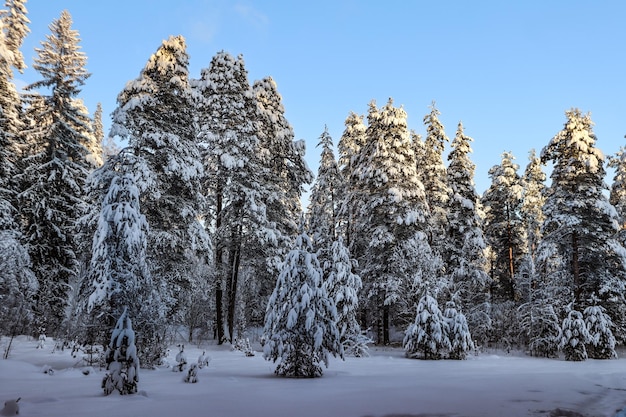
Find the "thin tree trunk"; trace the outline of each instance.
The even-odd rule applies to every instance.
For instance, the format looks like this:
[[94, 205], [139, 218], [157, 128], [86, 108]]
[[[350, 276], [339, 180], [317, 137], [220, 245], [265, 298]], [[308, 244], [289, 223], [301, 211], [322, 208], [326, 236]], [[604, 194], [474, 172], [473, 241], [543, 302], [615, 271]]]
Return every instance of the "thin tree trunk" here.
[[[222, 280], [222, 276], [224, 269], [222, 257], [223, 257], [223, 243], [218, 241], [216, 249], [216, 257], [215, 262], [217, 274], [216, 276], [217, 282], [215, 294], [216, 312], [216, 320], [215, 327], [217, 334], [217, 338], [218, 344], [222, 344], [224, 340], [224, 324], [222, 311], [223, 307]], [[216, 229], [220, 234], [222, 223], [223, 197], [221, 188], [217, 190], [216, 213]]]
[[383, 344], [387, 346], [390, 342], [389, 331], [389, 306], [384, 304], [383, 309]]
[[574, 286], [575, 304], [576, 306], [580, 306], [579, 299], [582, 291], [581, 288], [580, 274], [579, 265], [579, 252], [577, 231], [573, 231], [572, 238], [572, 247], [573, 251], [572, 262], [572, 266]]
[[236, 306], [238, 283], [238, 275], [241, 255], [240, 257], [241, 250], [240, 249], [241, 243], [239, 242], [233, 252], [231, 276], [229, 288], [228, 313], [228, 330], [231, 344], [233, 343]]

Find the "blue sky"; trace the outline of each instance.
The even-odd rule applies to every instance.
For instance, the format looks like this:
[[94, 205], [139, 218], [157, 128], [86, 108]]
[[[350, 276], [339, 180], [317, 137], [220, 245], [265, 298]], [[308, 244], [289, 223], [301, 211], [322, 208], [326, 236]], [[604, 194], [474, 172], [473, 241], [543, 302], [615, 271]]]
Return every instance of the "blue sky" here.
[[[49, 32], [48, 25], [65, 9], [70, 12], [88, 58], [87, 68], [92, 74], [81, 94], [91, 112], [101, 101], [107, 132], [116, 97], [127, 81], [137, 76], [151, 55], [169, 35], [182, 35], [187, 39], [191, 76], [196, 78], [220, 49], [244, 56], [251, 82], [269, 75], [275, 79], [297, 139], [306, 139], [308, 164], [316, 174], [320, 149], [315, 147], [326, 124], [336, 144], [344, 129], [344, 121], [351, 110], [364, 115], [371, 99], [384, 106], [390, 96], [407, 111], [409, 127], [424, 135], [423, 116], [429, 112], [429, 105], [435, 100], [448, 136], [453, 139], [458, 122], [462, 119], [466, 134], [474, 138], [472, 159], [476, 165], [476, 189], [481, 194], [490, 184], [487, 173], [505, 151], [512, 151], [523, 173], [531, 147], [539, 152], [563, 126], [565, 110], [575, 107], [592, 114], [599, 147], [607, 156], [626, 144], [626, 56], [624, 52], [626, 1], [541, 0], [457, 1], [386, 0], [382, 1], [333, 0], [297, 1], [125, 0], [91, 1], [77, 0], [30, 0], [27, 4], [31, 31], [22, 49], [29, 68], [36, 48]], [[15, 74], [19, 84], [39, 80], [39, 75], [30, 68], [23, 75]], [[610, 172], [606, 182], [614, 180]]]

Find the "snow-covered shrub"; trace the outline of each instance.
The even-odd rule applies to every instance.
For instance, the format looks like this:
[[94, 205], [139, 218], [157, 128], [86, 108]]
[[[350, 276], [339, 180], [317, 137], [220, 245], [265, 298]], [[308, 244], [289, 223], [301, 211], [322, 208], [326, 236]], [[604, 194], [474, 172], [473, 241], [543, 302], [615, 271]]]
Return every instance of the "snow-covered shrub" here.
[[452, 348], [448, 335], [449, 333], [448, 323], [441, 311], [435, 298], [426, 293], [420, 300], [417, 307], [417, 311], [415, 322], [411, 324], [405, 332], [403, 344], [406, 356], [410, 358], [417, 358], [421, 356], [424, 359], [439, 359]]
[[451, 346], [448, 357], [451, 359], [457, 359], [461, 360], [467, 358], [467, 353], [475, 348], [467, 322], [464, 314], [456, 309], [456, 304], [452, 301], [448, 301], [444, 312], [444, 316], [447, 322], [449, 333], [449, 338]]
[[603, 307], [599, 306], [589, 306], [584, 311], [585, 322], [590, 338], [586, 348], [589, 357], [593, 359], [609, 359], [618, 357], [615, 351], [616, 341], [612, 331], [613, 323]]
[[180, 344], [182, 345], [178, 345], [179, 349], [179, 351], [176, 355], [175, 359], [177, 364], [173, 367], [173, 371], [177, 372], [181, 372], [186, 368], [187, 360], [186, 354], [184, 351], [184, 345]]
[[575, 310], [571, 310], [563, 321], [562, 326], [562, 334], [559, 346], [563, 352], [566, 360], [569, 361], [585, 361], [588, 357], [585, 345], [589, 342], [590, 336], [581, 313]]
[[242, 352], [247, 356], [249, 357], [254, 356], [254, 353], [251, 347], [250, 342], [248, 338], [237, 338], [234, 343], [233, 348], [234, 350], [238, 350]]
[[196, 383], [198, 380], [197, 376], [197, 372], [199, 368], [197, 364], [191, 364], [184, 379], [184, 382], [189, 383]]
[[139, 362], [137, 355], [137, 349], [135, 345], [135, 333], [132, 327], [132, 322], [125, 309], [117, 322], [112, 334], [109, 345], [105, 354], [107, 365], [107, 372], [102, 382], [102, 387], [106, 396], [110, 394], [117, 389], [121, 395], [137, 393]]
[[205, 351], [203, 351], [201, 355], [198, 357], [197, 364], [200, 369], [209, 366], [211, 359], [211, 357], [205, 353], [207, 352]]

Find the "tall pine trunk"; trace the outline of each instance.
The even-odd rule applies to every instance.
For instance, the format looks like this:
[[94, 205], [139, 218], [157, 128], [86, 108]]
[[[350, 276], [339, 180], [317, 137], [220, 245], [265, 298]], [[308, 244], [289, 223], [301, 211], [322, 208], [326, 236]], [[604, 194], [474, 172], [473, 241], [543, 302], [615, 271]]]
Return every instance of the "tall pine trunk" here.
[[[216, 320], [215, 327], [217, 334], [217, 338], [218, 344], [222, 344], [224, 340], [224, 323], [222, 311], [223, 307], [222, 276], [224, 270], [225, 270], [222, 259], [223, 255], [223, 243], [218, 240], [216, 250], [216, 255], [215, 263], [217, 272], [216, 276], [218, 281], [216, 287], [215, 295], [216, 309]], [[220, 232], [222, 224], [223, 196], [221, 187], [219, 187], [217, 191], [216, 210], [216, 230]]]

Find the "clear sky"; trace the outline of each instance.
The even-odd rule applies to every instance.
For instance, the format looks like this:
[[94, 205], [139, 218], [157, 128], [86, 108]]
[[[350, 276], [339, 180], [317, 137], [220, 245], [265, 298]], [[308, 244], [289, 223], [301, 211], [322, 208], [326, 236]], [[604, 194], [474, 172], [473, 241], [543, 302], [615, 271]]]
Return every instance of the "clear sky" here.
[[[344, 129], [344, 122], [350, 111], [365, 115], [372, 98], [382, 107], [390, 97], [407, 111], [409, 127], [419, 133], [426, 134], [422, 119], [435, 99], [448, 136], [453, 139], [459, 120], [463, 122], [466, 134], [474, 138], [472, 159], [476, 165], [476, 188], [480, 194], [489, 186], [488, 169], [497, 164], [503, 151], [513, 151], [522, 174], [531, 147], [539, 152], [564, 125], [566, 110], [575, 107], [592, 114], [599, 147], [607, 156], [626, 144], [626, 24], [626, 3], [622, 0], [500, 0], [486, 1], [359, 0], [274, 1], [248, 0], [124, 0], [91, 1], [79, 0], [30, 0], [27, 4], [31, 31], [22, 49], [29, 67], [35, 54], [34, 50], [49, 32], [48, 26], [65, 9], [70, 12], [88, 58], [87, 68], [92, 74], [81, 94], [91, 113], [101, 101], [106, 132], [120, 91], [128, 80], [136, 78], [152, 53], [170, 35], [182, 35], [187, 39], [191, 77], [197, 77], [218, 51], [225, 50], [234, 55], [243, 54], [251, 82], [269, 75], [275, 79], [296, 138], [306, 140], [308, 165], [317, 174], [320, 149], [315, 147], [326, 124], [336, 144]], [[16, 74], [19, 83], [29, 83], [40, 79], [31, 67], [22, 75]], [[613, 180], [611, 171], [605, 180], [610, 184]]]

